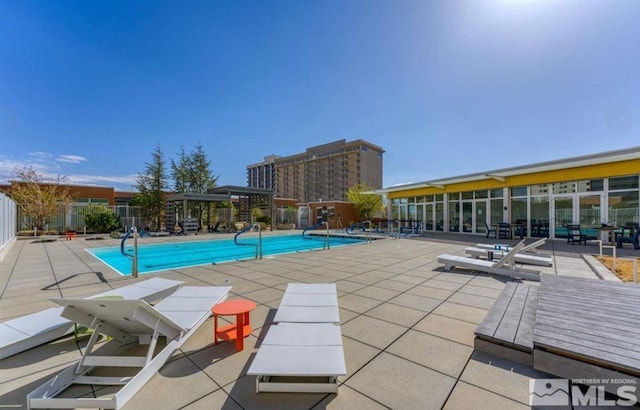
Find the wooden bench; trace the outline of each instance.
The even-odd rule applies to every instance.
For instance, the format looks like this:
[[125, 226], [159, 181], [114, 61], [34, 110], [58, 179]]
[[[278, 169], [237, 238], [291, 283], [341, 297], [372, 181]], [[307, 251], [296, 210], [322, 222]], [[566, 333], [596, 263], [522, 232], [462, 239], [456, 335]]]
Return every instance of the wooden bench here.
[[476, 350], [492, 354], [499, 357], [529, 365], [533, 365], [533, 337], [538, 295], [538, 287], [510, 282], [505, 287], [486, 317], [475, 332], [474, 346]]

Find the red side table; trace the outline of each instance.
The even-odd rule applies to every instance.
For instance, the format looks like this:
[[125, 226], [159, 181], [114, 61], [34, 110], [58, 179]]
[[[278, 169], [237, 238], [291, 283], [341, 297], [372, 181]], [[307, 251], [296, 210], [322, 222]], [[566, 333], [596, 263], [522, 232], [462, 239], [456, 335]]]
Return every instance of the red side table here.
[[[218, 303], [211, 309], [214, 316], [214, 345], [218, 344], [218, 339], [225, 340], [236, 340], [236, 351], [242, 351], [244, 347], [244, 338], [248, 336], [252, 330], [249, 313], [256, 307], [256, 303], [249, 300], [237, 299]], [[218, 326], [218, 316], [225, 316], [228, 315], [236, 315], [236, 323], [224, 326], [220, 328]]]

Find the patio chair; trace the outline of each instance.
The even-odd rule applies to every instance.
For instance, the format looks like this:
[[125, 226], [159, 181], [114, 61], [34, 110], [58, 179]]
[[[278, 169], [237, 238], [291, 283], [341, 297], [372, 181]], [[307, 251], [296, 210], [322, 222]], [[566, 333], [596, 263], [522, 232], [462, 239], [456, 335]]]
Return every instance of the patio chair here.
[[220, 233], [219, 227], [221, 222], [219, 221], [217, 221], [215, 225], [213, 227], [209, 227], [209, 233]]
[[637, 227], [635, 233], [631, 236], [627, 237], [621, 236], [616, 237], [616, 242], [617, 248], [621, 248], [623, 247], [623, 243], [631, 243], [636, 250], [640, 249], [640, 227]]
[[[514, 255], [514, 262], [542, 266], [552, 266], [553, 260], [550, 255], [544, 255], [537, 252], [537, 248], [546, 242], [546, 238], [544, 238], [522, 247], [519, 253]], [[508, 252], [505, 250], [496, 249], [495, 245], [481, 244], [477, 244], [476, 246], [465, 248], [465, 252], [475, 258], [483, 257], [488, 260], [490, 256], [493, 258], [502, 258]]]
[[486, 238], [489, 238], [492, 234], [494, 239], [495, 237], [497, 240], [497, 228], [493, 226], [489, 226], [485, 221], [486, 233]]
[[585, 233], [584, 235], [581, 230], [580, 225], [572, 224], [567, 224], [567, 244], [571, 243], [572, 244], [579, 243], [577, 244], [583, 243], [586, 245], [587, 238]]
[[[61, 316], [64, 308], [58, 307], [11, 319], [0, 324], [0, 360], [72, 333], [74, 329], [74, 322]], [[92, 299], [108, 298], [137, 299], [151, 302], [166, 296], [175, 291], [184, 282], [159, 278], [153, 278], [89, 297]]]
[[[616, 228], [615, 232], [616, 242], [618, 236], [623, 236], [623, 237], [627, 236], [631, 237], [635, 231], [639, 226], [638, 222], [625, 222], [624, 225], [620, 226], [621, 227]], [[625, 235], [626, 231], [628, 231], [628, 235]]]
[[247, 374], [256, 376], [256, 392], [293, 392], [338, 393], [338, 377], [347, 374], [339, 318], [337, 296], [335, 284], [300, 284], [290, 283], [286, 290], [277, 313], [259, 349], [252, 362]]
[[[225, 299], [231, 287], [207, 287], [183, 287], [153, 306], [141, 300], [121, 299], [76, 299], [52, 298], [51, 300], [64, 307], [63, 316], [94, 330], [80, 361], [57, 375], [27, 395], [28, 408], [86, 408], [119, 409], [162, 367], [171, 356], [210, 316], [212, 306]], [[97, 398], [85, 397], [56, 397], [73, 385], [122, 386], [116, 393]], [[144, 355], [131, 357], [125, 349], [135, 343], [148, 346]], [[92, 355], [99, 334], [104, 334], [114, 339]], [[156, 349], [157, 343], [161, 336], [166, 337], [166, 347]], [[139, 368], [140, 370], [132, 376], [130, 371], [122, 368]], [[106, 355], [98, 353], [115, 353]]]
[[509, 223], [503, 222], [498, 224], [498, 239], [511, 239], [512, 237], [511, 226]]
[[449, 271], [453, 268], [458, 267], [487, 273], [491, 273], [510, 277], [538, 281], [540, 280], [540, 271], [517, 267], [514, 259], [515, 255], [521, 251], [524, 246], [524, 240], [516, 245], [498, 261], [491, 261], [448, 254], [442, 254], [438, 256], [438, 262], [443, 264], [445, 270]]

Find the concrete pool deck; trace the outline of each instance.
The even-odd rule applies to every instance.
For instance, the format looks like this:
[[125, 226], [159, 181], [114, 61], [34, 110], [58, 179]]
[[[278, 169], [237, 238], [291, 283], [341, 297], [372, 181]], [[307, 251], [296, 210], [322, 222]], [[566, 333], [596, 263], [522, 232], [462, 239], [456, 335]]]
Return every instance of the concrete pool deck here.
[[[263, 259], [173, 270], [143, 276], [181, 280], [190, 285], [232, 285], [230, 298], [248, 298], [259, 305], [250, 315], [255, 330], [245, 341], [245, 350], [236, 354], [233, 341], [213, 346], [212, 336], [213, 320], [209, 320], [127, 405], [125, 409], [284, 409], [331, 409], [518, 408], [528, 408], [529, 379], [549, 377], [528, 367], [473, 351], [474, 331], [509, 279], [461, 271], [445, 272], [435, 259], [442, 253], [464, 254], [464, 247], [479, 242], [493, 242], [480, 236], [448, 234], [431, 234], [425, 238], [381, 241], [320, 251], [281, 255]], [[339, 395], [316, 394], [255, 393], [255, 378], [245, 374], [289, 282], [321, 283], [334, 282], [337, 286], [348, 376], [342, 378]], [[138, 279], [124, 278], [83, 250], [88, 247], [117, 246], [118, 240], [79, 240], [50, 242], [16, 241], [0, 264], [0, 321], [52, 307], [49, 297], [85, 297], [129, 284]], [[77, 360], [81, 354], [71, 336], [0, 361], [0, 405], [9, 408], [26, 408], [25, 395]], [[539, 269], [546, 273], [596, 278], [581, 254], [597, 254], [597, 245], [575, 246], [559, 240], [548, 242], [543, 249], [554, 255], [554, 267]], [[173, 238], [145, 238], [141, 242], [211, 239], [212, 235]], [[626, 248], [618, 254], [638, 256], [632, 249]]]

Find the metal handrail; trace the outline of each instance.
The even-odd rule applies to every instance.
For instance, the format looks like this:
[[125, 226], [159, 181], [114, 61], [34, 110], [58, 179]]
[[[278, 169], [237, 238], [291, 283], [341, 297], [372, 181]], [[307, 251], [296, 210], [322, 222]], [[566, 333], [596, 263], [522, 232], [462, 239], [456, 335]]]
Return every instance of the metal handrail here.
[[[133, 277], [138, 277], [138, 232], [136, 227], [132, 226], [129, 231], [127, 231], [121, 242], [121, 252], [123, 256], [127, 257], [132, 259], [132, 273]], [[133, 234], [134, 244], [134, 251], [133, 255], [127, 253], [124, 248], [126, 240]]]
[[401, 235], [401, 228], [402, 222], [399, 220], [397, 220], [393, 222], [392, 229], [392, 236], [394, 232], [394, 228], [393, 224], [394, 226], [397, 221], [398, 227], [398, 233], [399, 234], [395, 235], [395, 239], [399, 239]]
[[[258, 223], [254, 223], [248, 227], [243, 229], [234, 236], [234, 243], [239, 246], [256, 246], [255, 253], [255, 259], [262, 259], [263, 255], [262, 240], [261, 229], [261, 225]], [[238, 237], [242, 234], [249, 231], [255, 227], [257, 227], [258, 231], [258, 244], [246, 243], [238, 243]]]
[[307, 231], [314, 230], [315, 230], [327, 222], [319, 222], [312, 226], [304, 229], [302, 233], [303, 240], [304, 239], [311, 239], [311, 238], [305, 235]]
[[330, 244], [329, 227], [329, 223], [327, 222], [323, 222], [320, 224], [325, 224], [326, 226], [326, 233], [325, 238], [323, 242], [323, 249], [330, 249]]
[[354, 228], [358, 227], [359, 229], [361, 226], [363, 232], [364, 230], [364, 225], [363, 227], [361, 223], [355, 223], [349, 226], [350, 227], [345, 228], [345, 233], [350, 235], [354, 234], [355, 230]]

